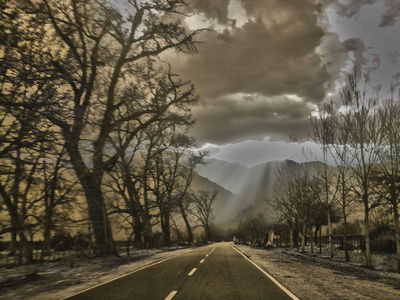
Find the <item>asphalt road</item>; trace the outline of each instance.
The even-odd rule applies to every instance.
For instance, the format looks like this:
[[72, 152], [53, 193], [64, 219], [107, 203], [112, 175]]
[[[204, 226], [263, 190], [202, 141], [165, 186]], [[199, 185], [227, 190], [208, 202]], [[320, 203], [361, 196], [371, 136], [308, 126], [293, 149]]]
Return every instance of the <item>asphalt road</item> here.
[[72, 300], [93, 299], [131, 299], [149, 300], [210, 299], [247, 299], [272, 299], [276, 300], [297, 299], [288, 295], [261, 271], [228, 243], [219, 243], [206, 246], [200, 248], [149, 267], [68, 298]]

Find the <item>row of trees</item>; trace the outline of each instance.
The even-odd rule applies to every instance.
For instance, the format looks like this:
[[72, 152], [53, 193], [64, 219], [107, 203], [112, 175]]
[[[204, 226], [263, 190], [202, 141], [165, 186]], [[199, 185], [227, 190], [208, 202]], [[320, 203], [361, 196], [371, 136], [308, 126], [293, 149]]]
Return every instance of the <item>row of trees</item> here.
[[[79, 199], [83, 201], [100, 255], [116, 254], [109, 214], [118, 214], [131, 225], [136, 242], [144, 240], [147, 245], [151, 244], [153, 226], [160, 224], [166, 245], [170, 243], [171, 214], [181, 214], [187, 229], [189, 242], [194, 241], [188, 213], [200, 211], [205, 204], [209, 212], [216, 195], [209, 192], [189, 193], [194, 167], [201, 162], [204, 154], [187, 151], [194, 146], [194, 140], [187, 135], [187, 130], [194, 123], [189, 108], [197, 103], [197, 97], [191, 84], [182, 80], [157, 58], [168, 51], [196, 53], [199, 42], [194, 38], [202, 31], [188, 32], [178, 18], [187, 10], [184, 0], [125, 1], [43, 0], [5, 0], [0, 5], [1, 32], [0, 43], [0, 197], [1, 233], [12, 232], [14, 246], [18, 237], [21, 259], [28, 262], [32, 259], [29, 238], [33, 228], [41, 228], [44, 233], [44, 244], [49, 252], [51, 232], [57, 225], [69, 220], [78, 207]], [[212, 215], [207, 214], [205, 221], [208, 225]], [[207, 195], [206, 203], [197, 200]]]
[[371, 214], [381, 214], [380, 219], [391, 215], [397, 252], [397, 264], [400, 272], [400, 244], [398, 211], [400, 186], [399, 168], [400, 164], [400, 104], [395, 93], [398, 86], [393, 84], [388, 97], [384, 97], [377, 91], [373, 96], [367, 92], [368, 81], [361, 81], [361, 76], [355, 72], [348, 77], [346, 86], [342, 89], [340, 101], [326, 103], [319, 111], [319, 115], [312, 118], [312, 123], [314, 130], [312, 137], [321, 147], [323, 155], [323, 163], [319, 164], [312, 170], [299, 168], [295, 171], [284, 166], [279, 170], [275, 188], [275, 198], [272, 204], [280, 214], [280, 220], [287, 224], [290, 230], [290, 245], [293, 240], [293, 229], [301, 230], [304, 238], [307, 229], [315, 228], [315, 236], [322, 225], [327, 225], [331, 257], [333, 257], [332, 223], [337, 222], [339, 217], [344, 223], [343, 242], [346, 261], [350, 260], [347, 243], [348, 216], [357, 211], [364, 213], [363, 227], [365, 246], [366, 266], [372, 267], [371, 246]]
[[[298, 241], [301, 236], [302, 248], [304, 252], [306, 237], [308, 231], [314, 229], [315, 241], [319, 232], [321, 235], [322, 225], [331, 225], [332, 222], [337, 221], [338, 215], [335, 205], [331, 202], [329, 209], [326, 204], [324, 196], [324, 183], [318, 175], [311, 175], [308, 170], [303, 170], [300, 165], [299, 170], [289, 170], [286, 166], [282, 166], [278, 172], [278, 177], [275, 184], [275, 198], [271, 205], [280, 213], [280, 221], [287, 225], [289, 229], [289, 242], [291, 249], [294, 244], [294, 238]], [[299, 238], [294, 237], [294, 232], [298, 233]], [[332, 240], [329, 240], [330, 245], [333, 245]], [[331, 254], [333, 257], [333, 248], [331, 248]], [[313, 239], [311, 245], [313, 252]]]
[[[316, 141], [322, 145], [333, 159], [338, 170], [337, 180], [339, 188], [338, 199], [346, 222], [347, 211], [352, 207], [352, 198], [363, 206], [364, 216], [364, 226], [366, 261], [368, 267], [372, 266], [370, 231], [370, 214], [378, 207], [385, 207], [392, 214], [397, 252], [397, 259], [398, 271], [400, 271], [400, 238], [398, 214], [399, 195], [400, 137], [400, 105], [397, 93], [398, 89], [398, 83], [393, 83], [387, 96], [381, 96], [379, 88], [373, 96], [367, 89], [368, 80], [355, 72], [348, 76], [347, 84], [342, 90], [340, 103], [329, 103], [320, 111], [320, 115], [313, 121]], [[335, 192], [330, 199], [336, 198]], [[328, 179], [329, 182], [336, 182]], [[360, 79], [365, 79], [363, 83]]]

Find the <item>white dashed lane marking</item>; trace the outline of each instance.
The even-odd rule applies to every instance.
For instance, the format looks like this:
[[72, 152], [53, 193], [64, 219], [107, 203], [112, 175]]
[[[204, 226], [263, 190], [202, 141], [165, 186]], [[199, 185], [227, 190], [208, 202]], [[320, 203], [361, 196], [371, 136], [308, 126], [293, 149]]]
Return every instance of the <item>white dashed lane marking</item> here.
[[164, 299], [167, 300], [171, 300], [177, 293], [177, 291], [173, 291]]
[[[177, 291], [173, 291], [163, 300], [171, 300], [177, 293]], [[190, 272], [189, 274], [188, 272], [188, 276], [191, 276], [196, 272], [197, 268], [193, 268]], [[205, 257], [208, 257], [215, 249], [214, 247]], [[206, 259], [202, 259], [200, 262], [201, 265], [205, 260]]]
[[192, 276], [197, 269], [198, 268], [193, 268], [195, 269], [192, 269], [190, 273], [189, 272], [188, 276]]

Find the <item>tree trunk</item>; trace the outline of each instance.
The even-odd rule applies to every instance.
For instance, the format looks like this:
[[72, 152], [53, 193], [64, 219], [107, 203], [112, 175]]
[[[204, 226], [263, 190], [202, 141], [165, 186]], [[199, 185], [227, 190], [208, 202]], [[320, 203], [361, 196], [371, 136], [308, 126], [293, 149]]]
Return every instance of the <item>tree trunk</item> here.
[[50, 226], [45, 226], [43, 236], [43, 243], [41, 256], [41, 260], [45, 259], [44, 258], [44, 256], [48, 256], [51, 255], [51, 230]]
[[268, 241], [267, 245], [274, 246], [274, 230], [270, 230], [269, 233], [268, 237]]
[[[11, 234], [11, 248], [8, 255], [11, 256], [15, 256], [17, 253], [18, 246], [17, 245], [17, 232], [15, 231], [14, 230]], [[14, 226], [16, 227], [15, 224]]]
[[[89, 215], [93, 227], [93, 231], [95, 238], [96, 244], [99, 248], [99, 256], [104, 256], [112, 254], [118, 256], [118, 254], [114, 244], [112, 234], [111, 227], [107, 213], [101, 188], [99, 180], [92, 178], [95, 176], [91, 176], [83, 180], [82, 184], [88, 205]], [[96, 181], [98, 182], [96, 185]]]
[[315, 228], [314, 235], [314, 242], [316, 246], [318, 243], [318, 233], [320, 229], [320, 225], [318, 224], [317, 223]]
[[209, 225], [207, 224], [205, 227], [206, 232], [208, 240], [208, 241], [212, 242], [212, 235], [211, 230]]
[[290, 246], [290, 250], [293, 250], [293, 230], [294, 229], [290, 228], [290, 232], [289, 235], [290, 233], [289, 240]]
[[42, 249], [41, 258], [43, 261], [44, 257], [44, 256], [48, 256], [51, 255], [51, 239], [52, 219], [52, 210], [48, 208], [46, 208], [44, 220], [44, 224], [43, 241], [43, 245]]
[[302, 232], [302, 240], [301, 247], [302, 245], [302, 250], [303, 254], [305, 252], [306, 238], [306, 229], [307, 231], [306, 225], [303, 225]]
[[29, 264], [33, 262], [33, 254], [31, 244], [27, 238], [24, 232], [21, 230], [18, 235], [19, 235], [20, 240], [19, 247], [19, 254], [20, 252], [19, 263], [22, 264]]
[[188, 242], [189, 244], [193, 244], [193, 233], [187, 217], [186, 213], [182, 204], [183, 203], [179, 203], [179, 206], [182, 217], [185, 223], [186, 228], [188, 235]]
[[161, 227], [162, 225], [163, 238], [164, 246], [170, 246], [170, 241], [171, 243], [170, 236], [170, 226], [169, 213], [167, 212], [163, 212], [161, 220], [162, 218]]
[[322, 225], [320, 226], [319, 235], [319, 254], [322, 254]]
[[[18, 246], [18, 262], [21, 264], [27, 263], [28, 264], [33, 262], [32, 248], [30, 243], [26, 235], [27, 231], [24, 223], [24, 219], [20, 217], [17, 211], [16, 206], [13, 206], [10, 201], [7, 201], [6, 204], [9, 210], [9, 214], [11, 218], [11, 224], [15, 225], [17, 230], [13, 232], [15, 232], [19, 238], [19, 243], [15, 242], [15, 246], [19, 245]], [[9, 198], [5, 200], [9, 200]]]
[[365, 216], [364, 220], [365, 234], [365, 248], [366, 262], [366, 266], [368, 267], [372, 267], [372, 259], [370, 247], [370, 237], [369, 218], [369, 209], [367, 204], [365, 201]]
[[84, 192], [88, 208], [89, 217], [91, 221], [96, 244], [99, 248], [100, 251], [99, 256], [114, 255], [118, 256], [113, 240], [111, 227], [107, 213], [104, 198], [102, 193], [101, 184], [103, 174], [102, 170], [96, 167], [96, 165], [101, 166], [101, 153], [95, 153], [94, 164], [93, 171], [90, 171], [85, 164], [78, 148], [79, 143], [76, 136], [76, 131], [72, 134], [66, 130], [63, 134], [66, 141], [65, 146], [76, 174], [80, 182]]
[[343, 240], [345, 256], [345, 261], [348, 262], [350, 261], [350, 257], [348, 248], [347, 233], [348, 228], [347, 219], [346, 215], [344, 215], [344, 229]]
[[142, 245], [143, 226], [143, 225], [138, 214], [136, 212], [134, 219], [134, 244], [136, 248], [140, 248]]
[[327, 212], [328, 230], [329, 241], [330, 251], [330, 257], [333, 258], [334, 256], [334, 247], [332, 235], [332, 226], [331, 219], [330, 208], [329, 206]]
[[394, 203], [393, 207], [394, 211], [394, 216], [395, 234], [396, 247], [397, 251], [396, 253], [397, 267], [397, 272], [400, 273], [400, 235], [399, 220], [399, 216], [398, 207], [397, 203]]
[[315, 253], [314, 252], [314, 240], [312, 236], [312, 227], [311, 229], [311, 239], [310, 237], [311, 243], [311, 254]]
[[153, 248], [155, 243], [154, 238], [153, 232], [151, 227], [150, 220], [146, 218], [144, 221], [144, 234], [143, 232], [144, 238], [144, 244], [146, 248]]
[[132, 236], [134, 233], [133, 231], [129, 236], [127, 242], [127, 257], [130, 257], [130, 245], [132, 237]]

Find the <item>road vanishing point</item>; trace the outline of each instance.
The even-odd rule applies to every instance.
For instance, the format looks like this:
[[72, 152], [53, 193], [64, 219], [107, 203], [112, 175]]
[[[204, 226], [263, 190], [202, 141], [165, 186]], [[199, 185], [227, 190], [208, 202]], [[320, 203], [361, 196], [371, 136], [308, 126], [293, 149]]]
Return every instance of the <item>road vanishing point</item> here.
[[286, 300], [299, 299], [263, 270], [245, 256], [238, 250], [228, 243], [218, 243], [205, 246], [152, 265], [106, 283], [94, 287], [65, 299], [71, 300], [108, 299], [116, 300], [120, 299], [157, 300], [202, 299], [206, 300], [213, 299], [232, 299], [236, 300], [243, 299], [250, 300], [259, 299]]

